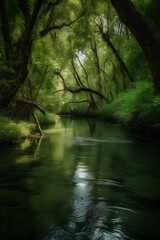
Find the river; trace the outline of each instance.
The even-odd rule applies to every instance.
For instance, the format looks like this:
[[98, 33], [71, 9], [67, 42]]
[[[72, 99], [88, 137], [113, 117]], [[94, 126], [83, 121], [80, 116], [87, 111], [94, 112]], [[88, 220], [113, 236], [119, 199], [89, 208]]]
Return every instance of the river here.
[[73, 119], [67, 118], [61, 118], [57, 125], [45, 130], [45, 136], [40, 140], [35, 139], [31, 140], [26, 140], [20, 144], [7, 146], [3, 144], [0, 148], [0, 240], [7, 240], [122, 240], [155, 240], [160, 239], [160, 150], [159, 143], [148, 139], [135, 137], [126, 130], [119, 126], [91, 119]]

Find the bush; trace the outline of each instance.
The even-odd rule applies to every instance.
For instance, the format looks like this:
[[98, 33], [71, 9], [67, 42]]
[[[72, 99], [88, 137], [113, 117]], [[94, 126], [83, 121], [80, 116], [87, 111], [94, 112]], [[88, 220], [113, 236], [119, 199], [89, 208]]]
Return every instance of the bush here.
[[76, 103], [64, 104], [60, 112], [60, 114], [64, 114], [79, 115], [85, 115], [88, 109], [88, 103], [84, 102], [78, 102]]
[[0, 142], [6, 142], [17, 141], [21, 139], [21, 138], [28, 137], [30, 135], [33, 125], [31, 125], [25, 122], [18, 122], [18, 123], [13, 121], [8, 118], [0, 116]]
[[57, 114], [47, 112], [46, 115], [41, 114], [43, 113], [37, 112], [36, 115], [38, 119], [41, 126], [45, 126], [55, 124], [57, 121], [59, 117], [57, 116], [59, 115], [55, 115]]
[[154, 95], [154, 92], [152, 84], [147, 82], [141, 82], [137, 83], [131, 88], [120, 94], [118, 98], [110, 104], [107, 104], [103, 106], [102, 110], [105, 116], [106, 117], [116, 119], [126, 125], [127, 125], [134, 121], [140, 124], [153, 125], [159, 124], [160, 114], [160, 97]]

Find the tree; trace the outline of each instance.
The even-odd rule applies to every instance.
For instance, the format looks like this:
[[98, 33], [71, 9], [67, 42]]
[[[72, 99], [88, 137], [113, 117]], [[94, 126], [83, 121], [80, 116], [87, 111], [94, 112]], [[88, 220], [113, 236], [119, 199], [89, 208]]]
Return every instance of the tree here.
[[[14, 73], [13, 77], [6, 88], [1, 89], [1, 98], [0, 107], [6, 108], [9, 104], [23, 83], [26, 81], [28, 73], [28, 66], [29, 60], [31, 56], [32, 46], [32, 38], [33, 30], [36, 24], [38, 15], [40, 11], [42, 6], [43, 0], [37, 0], [34, 5], [32, 13], [30, 13], [29, 4], [27, 0], [21, 5], [21, 1], [17, 1], [16, 9], [22, 12], [25, 24], [24, 28], [20, 29], [21, 33], [20, 37], [15, 41], [14, 38], [11, 38], [12, 32], [9, 23], [10, 17], [7, 11], [7, 6], [6, 1], [0, 0], [1, 5], [0, 12], [2, 33], [5, 46], [6, 60], [10, 68], [12, 68], [15, 74]], [[19, 16], [19, 11], [14, 20], [16, 23], [16, 17]]]
[[[56, 0], [52, 1], [48, 0], [45, 1], [41, 0], [36, 0], [32, 1], [28, 0], [24, 0], [23, 3], [19, 0], [14, 1], [6, 0], [0, 0], [1, 8], [0, 8], [1, 30], [0, 28], [2, 34], [5, 52], [5, 58], [3, 63], [9, 68], [13, 70], [13, 74], [9, 81], [5, 81], [4, 87], [0, 91], [1, 98], [0, 101], [0, 108], [6, 108], [10, 104], [22, 86], [27, 80], [29, 71], [29, 66], [32, 59], [33, 44], [36, 39], [46, 35], [51, 31], [55, 29], [59, 29], [65, 26], [69, 26], [75, 22], [78, 21], [81, 16], [77, 10], [76, 5], [67, 0]], [[16, 14], [12, 18], [11, 8], [16, 9]], [[11, 25], [16, 25], [16, 31], [13, 31]], [[64, 11], [64, 6], [68, 7], [66, 11]], [[20, 28], [17, 23], [17, 22], [20, 22]], [[70, 15], [67, 14], [70, 10]], [[3, 80], [7, 79], [4, 76]]]
[[134, 5], [131, 0], [110, 0], [113, 6], [117, 12], [122, 22], [124, 22], [131, 32], [135, 37], [142, 49], [144, 53], [149, 64], [151, 70], [156, 94], [160, 94], [160, 45], [154, 35], [151, 31], [142, 14], [136, 10], [136, 9]]
[[[160, 55], [159, 44], [149, 28], [150, 23], [144, 21], [144, 17], [134, 7], [136, 0], [133, 0], [134, 6], [131, 0], [110, 0], [89, 1], [73, 0], [26, 0], [22, 1], [0, 0], [1, 5], [0, 12], [0, 44], [1, 42], [0, 51], [0, 108], [6, 109], [14, 100], [21, 99], [21, 104], [25, 102], [32, 103], [30, 111], [37, 106], [35, 99], [37, 99], [50, 109], [54, 106], [54, 92], [58, 93], [58, 102], [63, 104], [66, 100], [60, 92], [62, 85], [65, 85], [72, 92], [75, 99], [80, 101], [87, 96], [87, 101], [96, 102], [90, 106], [95, 106], [101, 104], [101, 93], [103, 99], [111, 101], [133, 81], [137, 81], [146, 78], [145, 71], [149, 69], [145, 59], [146, 58], [151, 68], [155, 87], [155, 92], [159, 94], [160, 88]], [[64, 78], [65, 82], [59, 81], [61, 78], [53, 73], [57, 68]], [[133, 57], [140, 59], [140, 63], [137, 70], [137, 64]], [[152, 31], [158, 33], [157, 26]], [[84, 58], [79, 57], [78, 53], [83, 54]], [[144, 54], [144, 58], [138, 58]], [[135, 72], [141, 72], [141, 74], [135, 74]], [[45, 72], [45, 78], [41, 77]], [[145, 5], [145, 10], [147, 13], [147, 8]], [[148, 20], [149, 13], [146, 18]], [[49, 100], [52, 104], [48, 104]], [[134, 50], [136, 47], [136, 54]], [[120, 18], [116, 15], [119, 14]]]

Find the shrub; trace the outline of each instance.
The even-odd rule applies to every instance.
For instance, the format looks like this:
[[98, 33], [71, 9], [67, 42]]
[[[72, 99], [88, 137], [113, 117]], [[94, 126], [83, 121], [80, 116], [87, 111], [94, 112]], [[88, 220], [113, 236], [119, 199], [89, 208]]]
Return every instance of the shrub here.
[[56, 123], [59, 117], [57, 116], [59, 115], [55, 115], [57, 114], [47, 112], [46, 115], [41, 114], [43, 113], [37, 112], [36, 114], [39, 121], [40, 125], [44, 126], [51, 125]]
[[143, 123], [150, 125], [154, 125], [159, 123], [160, 115], [160, 97], [155, 96], [152, 84], [147, 82], [141, 82], [137, 83], [131, 88], [120, 94], [118, 98], [110, 104], [107, 104], [103, 106], [102, 110], [105, 116], [111, 118], [116, 119], [126, 125], [135, 120], [142, 124]]
[[8, 142], [16, 140], [17, 141], [22, 138], [27, 137], [30, 135], [32, 127], [33, 126], [25, 122], [15, 122], [12, 120], [11, 120], [8, 118], [0, 116], [0, 142]]
[[84, 102], [78, 102], [76, 103], [64, 104], [60, 112], [60, 114], [65, 114], [80, 115], [85, 115], [88, 109], [88, 103]]

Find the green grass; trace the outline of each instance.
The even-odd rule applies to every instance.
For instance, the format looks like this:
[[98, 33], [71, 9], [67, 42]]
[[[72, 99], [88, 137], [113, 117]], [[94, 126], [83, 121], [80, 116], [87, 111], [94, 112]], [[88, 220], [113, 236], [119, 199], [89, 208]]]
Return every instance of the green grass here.
[[102, 107], [102, 111], [106, 118], [116, 119], [117, 120], [123, 124], [126, 125], [134, 124], [136, 128], [137, 126], [135, 125], [146, 125], [154, 127], [155, 126], [160, 124], [160, 96], [155, 96], [152, 84], [147, 82], [141, 82], [137, 83], [129, 89], [119, 95], [119, 96], [116, 100], [109, 104], [107, 104]]
[[[27, 122], [17, 120], [13, 120], [9, 118], [2, 116], [0, 116], [0, 143], [13, 142], [17, 142], [22, 139], [31, 136], [31, 133], [35, 132], [35, 125]], [[55, 124], [58, 118], [58, 116], [54, 114], [48, 113], [47, 112], [45, 116], [41, 115], [43, 114], [38, 114], [37, 113], [40, 124], [41, 125], [48, 125]]]
[[33, 125], [31, 125], [25, 122], [16, 122], [8, 118], [1, 116], [0, 117], [0, 142], [9, 142], [18, 141], [23, 138], [29, 137], [32, 129], [33, 127]]

